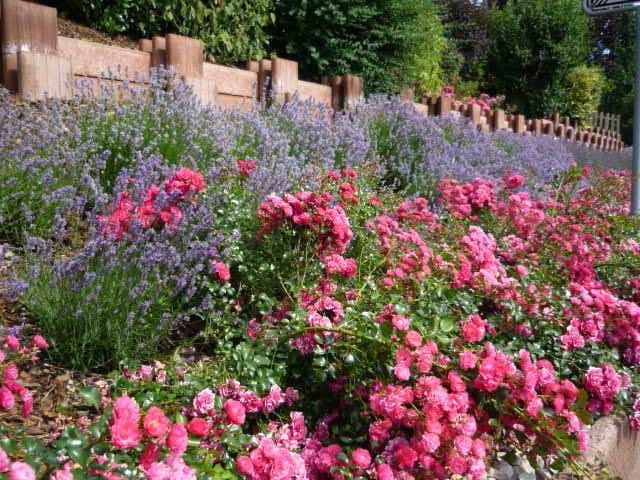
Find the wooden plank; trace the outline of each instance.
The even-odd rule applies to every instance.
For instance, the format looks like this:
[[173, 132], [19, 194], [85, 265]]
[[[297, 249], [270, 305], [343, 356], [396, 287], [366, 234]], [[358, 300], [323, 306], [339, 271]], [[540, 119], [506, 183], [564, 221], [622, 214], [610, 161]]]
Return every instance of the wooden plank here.
[[130, 92], [140, 93], [149, 89], [149, 83], [141, 83], [129, 82], [126, 91], [121, 88], [123, 84], [121, 80], [113, 80], [105, 78], [101, 78], [78, 75], [74, 75], [72, 84], [73, 94], [85, 94], [100, 95], [103, 89], [112, 90], [116, 99], [123, 99], [130, 95]]
[[185, 81], [192, 89], [195, 96], [205, 105], [217, 105], [217, 88], [215, 83], [213, 80], [202, 78], [192, 78], [190, 79], [185, 79]]
[[72, 66], [74, 75], [99, 78], [105, 78], [117, 80], [125, 80], [137, 82], [148, 82], [151, 54], [142, 51], [94, 43], [65, 37], [58, 37], [59, 54], [72, 59]]
[[70, 59], [48, 53], [29, 52], [21, 51], [18, 56], [18, 92], [24, 98], [35, 101], [43, 100], [48, 97], [53, 98], [70, 99], [72, 95], [72, 85], [73, 79]]
[[249, 110], [254, 107], [256, 103], [256, 99], [242, 96], [238, 96], [218, 93], [217, 98], [217, 105], [221, 107], [228, 108], [237, 108], [241, 110]]
[[203, 68], [203, 78], [211, 80], [216, 83], [218, 92], [220, 94], [252, 98], [257, 98], [257, 73], [245, 70], [208, 63], [204, 63]]
[[319, 102], [324, 103], [330, 106], [332, 99], [332, 90], [330, 86], [323, 85], [311, 82], [299, 81], [298, 84], [298, 95], [300, 99], [312, 98]]

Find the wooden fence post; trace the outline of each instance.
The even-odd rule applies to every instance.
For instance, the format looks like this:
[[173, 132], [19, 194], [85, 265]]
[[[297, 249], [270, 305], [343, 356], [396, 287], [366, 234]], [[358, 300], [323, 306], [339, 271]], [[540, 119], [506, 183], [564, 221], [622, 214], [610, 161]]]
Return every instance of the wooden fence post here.
[[452, 97], [441, 96], [437, 98], [436, 109], [436, 115], [444, 115], [450, 113], [452, 110], [453, 105], [453, 101]]
[[154, 67], [166, 66], [166, 41], [165, 37], [159, 36], [152, 36], [152, 43], [151, 66]]
[[481, 105], [473, 104], [470, 107], [470, 118], [471, 122], [474, 126], [478, 126], [481, 122], [482, 110], [480, 106]]
[[153, 51], [153, 41], [150, 39], [140, 39], [138, 43], [138, 49], [145, 52], [150, 53], [154, 52]]
[[343, 77], [344, 109], [350, 109], [359, 103], [364, 99], [364, 82], [362, 78], [351, 74], [348, 74]]
[[524, 134], [527, 129], [526, 126], [526, 119], [524, 115], [517, 115], [515, 119], [514, 128], [515, 133], [520, 134]]
[[257, 95], [258, 101], [267, 101], [270, 97], [272, 93], [272, 61], [267, 59], [261, 59], [258, 64], [257, 89], [258, 87]]
[[297, 62], [280, 58], [275, 58], [271, 61], [272, 79], [272, 89], [274, 101], [278, 103], [286, 103], [286, 94], [288, 93], [293, 96], [298, 89], [298, 64]]
[[202, 41], [196, 39], [175, 34], [168, 34], [166, 37], [166, 67], [173, 71], [181, 78], [201, 78], [203, 74], [204, 53]]
[[505, 111], [501, 109], [497, 109], [492, 113], [494, 113], [493, 118], [492, 128], [494, 131], [505, 130], [506, 115]]
[[44, 53], [55, 53], [57, 49], [57, 9], [19, 0], [0, 0], [0, 5], [2, 13], [0, 17], [0, 44], [1, 62], [0, 81], [10, 91], [18, 91], [18, 55], [20, 51]]

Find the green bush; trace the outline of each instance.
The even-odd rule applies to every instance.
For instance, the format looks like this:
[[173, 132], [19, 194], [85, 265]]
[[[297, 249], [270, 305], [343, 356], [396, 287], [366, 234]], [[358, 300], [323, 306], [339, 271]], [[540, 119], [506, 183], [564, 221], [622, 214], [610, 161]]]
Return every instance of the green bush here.
[[553, 110], [561, 103], [568, 74], [575, 68], [583, 64], [589, 52], [590, 18], [581, 11], [579, 2], [572, 0], [530, 0], [523, 2], [509, 1], [503, 9], [491, 9], [489, 22], [491, 45], [487, 53], [486, 70], [489, 90], [493, 93], [505, 94], [509, 102], [514, 104], [518, 112], [533, 117], [540, 116]]
[[563, 112], [575, 119], [582, 125], [588, 126], [589, 116], [597, 111], [601, 101], [604, 88], [605, 81], [603, 73], [599, 67], [582, 65], [573, 69], [567, 74], [564, 98]]
[[272, 30], [272, 48], [281, 56], [297, 60], [304, 75], [310, 78], [351, 73], [364, 77], [367, 90], [371, 92], [398, 93], [403, 87], [419, 85], [432, 90], [440, 86], [442, 56], [446, 46], [443, 28], [433, 0], [339, 0], [328, 2], [313, 0], [302, 2], [295, 0], [275, 0], [275, 23]]
[[74, 0], [63, 0], [62, 5], [55, 6], [105, 32], [133, 34], [148, 37], [159, 34], [176, 33], [201, 39], [204, 43], [206, 50], [220, 63], [229, 63], [264, 57], [267, 40], [265, 29], [272, 20], [272, 0], [94, 0], [90, 1]]

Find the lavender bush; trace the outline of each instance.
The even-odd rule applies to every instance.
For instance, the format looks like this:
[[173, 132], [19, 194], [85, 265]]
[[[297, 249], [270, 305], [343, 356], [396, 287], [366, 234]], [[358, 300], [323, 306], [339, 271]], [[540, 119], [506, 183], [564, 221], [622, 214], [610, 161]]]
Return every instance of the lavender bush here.
[[375, 156], [382, 164], [386, 181], [396, 188], [411, 193], [419, 194], [433, 199], [436, 183], [444, 177], [467, 181], [479, 177], [496, 181], [508, 170], [526, 173], [533, 189], [538, 188], [571, 165], [574, 160], [564, 144], [546, 136], [539, 137], [521, 136], [505, 132], [487, 134], [480, 132], [465, 119], [456, 119], [452, 117], [427, 117], [408, 104], [393, 98], [378, 97], [372, 99], [358, 111], [356, 121], [369, 130]]
[[[283, 106], [260, 105], [249, 110], [211, 108], [201, 105], [184, 84], [176, 84], [165, 71], [154, 73], [150, 95], [124, 85], [117, 91], [78, 95], [72, 102], [50, 101], [36, 105], [19, 105], [5, 93], [0, 93], [0, 121], [6, 126], [0, 136], [0, 243], [6, 240], [23, 252], [22, 300], [54, 344], [51, 352], [63, 363], [78, 368], [106, 367], [119, 360], [149, 355], [168, 343], [168, 336], [188, 320], [210, 316], [222, 307], [209, 299], [210, 289], [201, 287], [202, 274], [210, 274], [211, 260], [225, 258], [216, 248], [222, 237], [236, 235], [235, 227], [217, 216], [234, 210], [228, 184], [238, 160], [252, 158], [257, 167], [248, 180], [244, 208], [254, 209], [268, 193], [315, 187], [322, 171], [367, 165], [383, 183], [406, 195], [419, 194], [433, 199], [437, 181], [445, 177], [468, 181], [478, 176], [496, 180], [508, 169], [527, 173], [530, 179], [542, 183], [573, 162], [563, 146], [547, 138], [518, 137], [502, 133], [485, 136], [467, 123], [449, 118], [428, 118], [396, 99], [374, 98], [348, 113], [335, 113], [310, 101], [295, 100]], [[99, 223], [124, 191], [140, 202], [151, 185], [158, 185], [182, 166], [202, 173], [209, 188], [202, 200], [184, 207], [179, 232], [156, 228], [142, 229], [117, 241], [105, 237]], [[167, 91], [167, 81], [176, 85]]]

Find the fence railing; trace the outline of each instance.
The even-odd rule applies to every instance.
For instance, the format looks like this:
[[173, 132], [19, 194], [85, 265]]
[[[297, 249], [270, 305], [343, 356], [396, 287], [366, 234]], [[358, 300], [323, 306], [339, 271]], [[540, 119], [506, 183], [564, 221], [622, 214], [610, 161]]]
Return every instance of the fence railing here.
[[620, 133], [612, 130], [598, 127], [594, 128], [580, 128], [577, 124], [567, 117], [562, 117], [558, 114], [552, 114], [549, 118], [529, 119], [523, 115], [515, 114], [510, 114], [501, 109], [484, 110], [480, 105], [455, 102], [453, 98], [445, 96], [423, 96], [420, 103], [415, 103], [416, 107], [428, 115], [440, 115], [449, 114], [467, 118], [482, 131], [510, 131], [517, 134], [534, 135], [551, 135], [563, 140], [575, 142], [591, 148], [620, 151], [624, 146]]
[[[194, 93], [205, 103], [223, 106], [250, 106], [266, 97], [284, 103], [294, 96], [302, 99], [311, 98], [336, 110], [347, 109], [364, 98], [363, 78], [347, 74], [323, 79], [320, 84], [299, 79], [297, 62], [280, 58], [248, 62], [245, 70], [205, 62], [202, 41], [174, 34], [139, 40], [138, 49], [120, 48], [57, 35], [57, 9], [19, 0], [0, 0], [0, 83], [11, 91], [31, 100], [40, 100], [46, 97], [71, 98], [79, 88], [85, 89], [89, 84], [97, 93], [101, 86], [127, 82], [135, 89], [149, 88], [151, 68], [164, 66], [193, 87]], [[448, 97], [425, 97], [414, 107], [428, 115], [453, 115], [466, 117], [482, 131], [506, 130], [521, 134], [550, 135], [602, 150], [619, 150], [624, 147], [619, 132], [620, 118], [605, 117], [604, 123], [591, 129], [580, 129], [558, 116], [548, 119], [528, 119], [521, 115], [511, 115], [500, 109], [485, 111], [478, 105], [457, 105]]]

